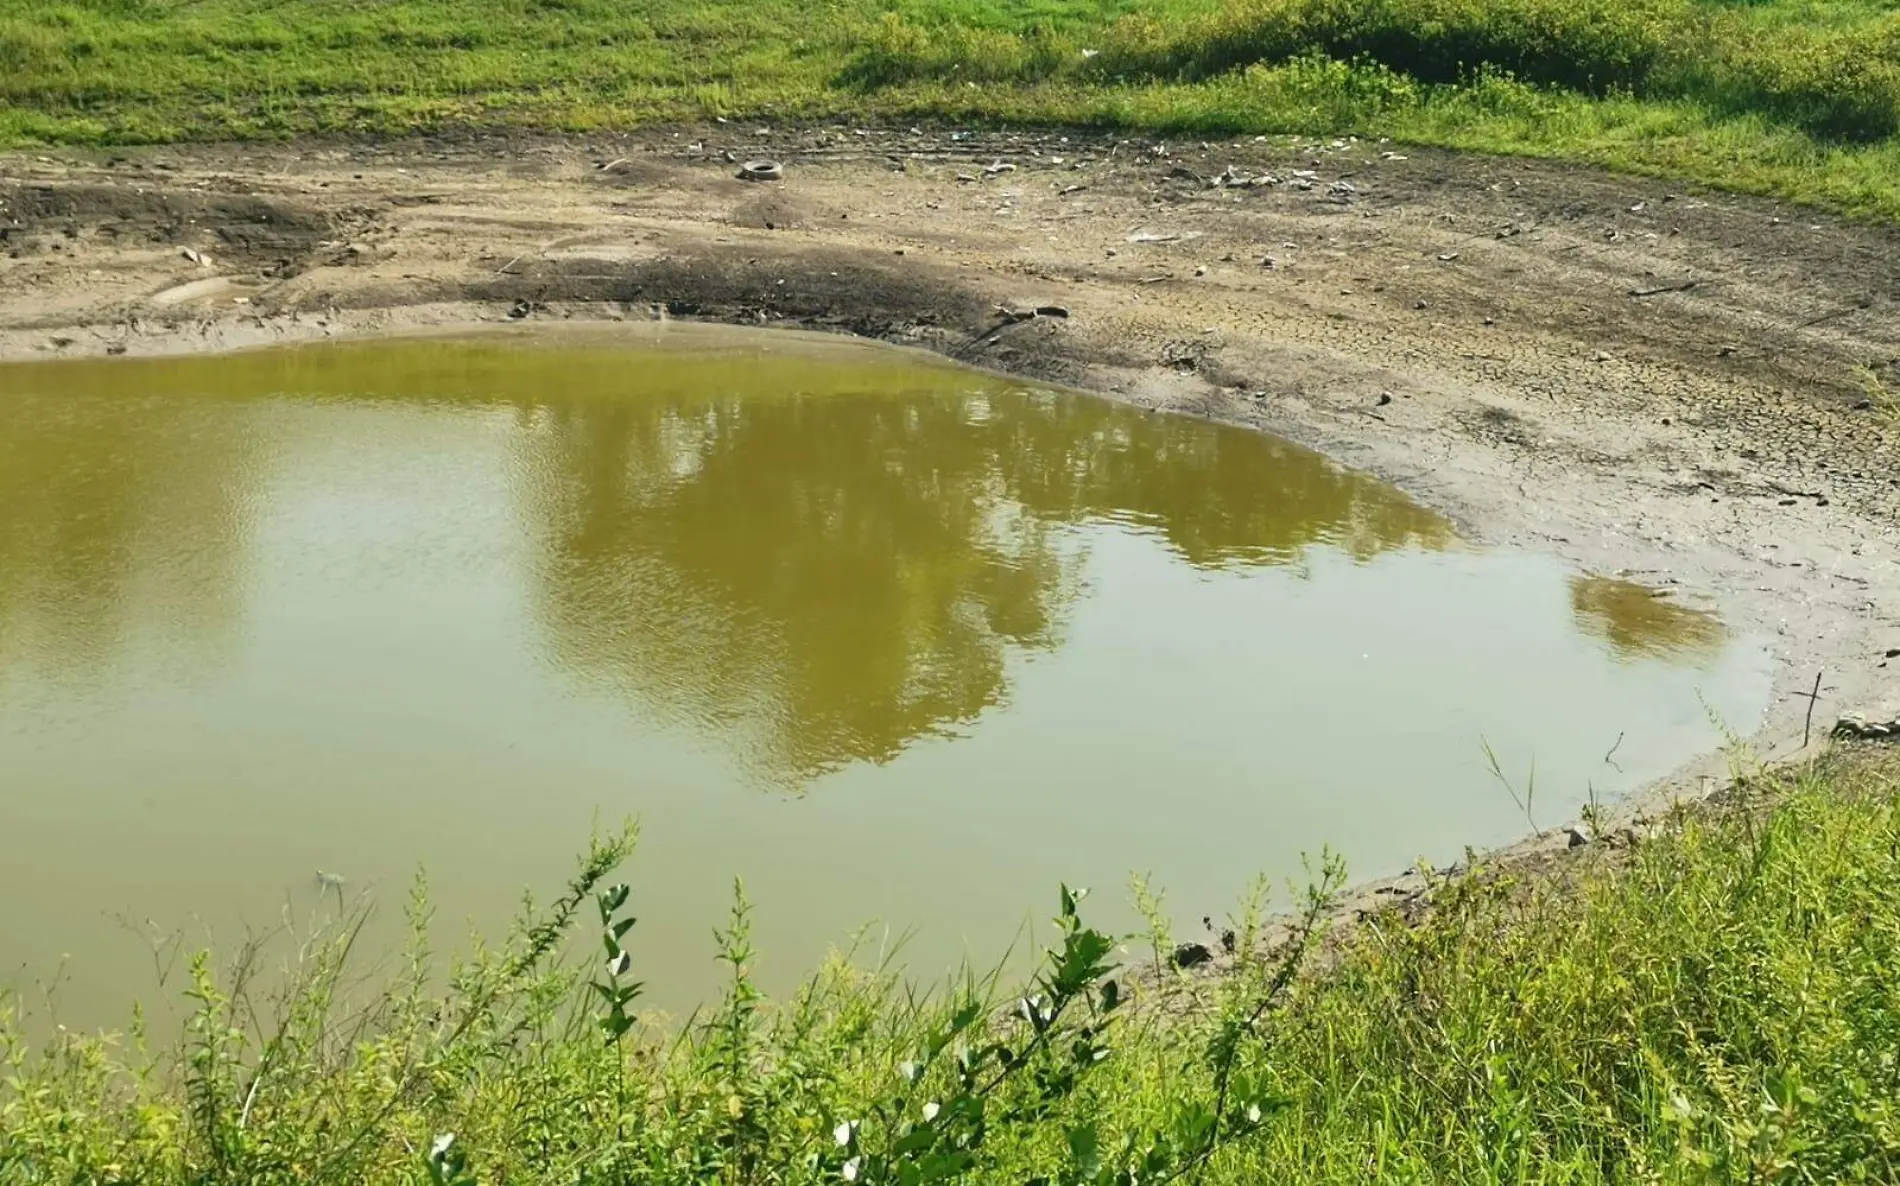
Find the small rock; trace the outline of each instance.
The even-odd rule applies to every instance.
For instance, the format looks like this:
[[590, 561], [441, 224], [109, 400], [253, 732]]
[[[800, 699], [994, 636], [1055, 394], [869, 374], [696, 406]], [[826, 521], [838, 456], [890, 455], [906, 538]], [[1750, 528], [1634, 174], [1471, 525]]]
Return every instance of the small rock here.
[[1388, 405], [1393, 402], [1393, 396], [1388, 392], [1381, 392], [1378, 397], [1376, 406], [1383, 407]]
[[1206, 266], [1202, 265], [1198, 265], [1194, 270], [1194, 275], [1197, 277], [1202, 277], [1206, 275], [1208, 270]]
[[1572, 849], [1588, 845], [1591, 839], [1587, 829], [1580, 825], [1569, 827], [1566, 831], [1566, 846]]
[[1237, 943], [1237, 935], [1232, 929], [1224, 929], [1220, 936], [1220, 941], [1223, 951], [1232, 955], [1236, 951]]

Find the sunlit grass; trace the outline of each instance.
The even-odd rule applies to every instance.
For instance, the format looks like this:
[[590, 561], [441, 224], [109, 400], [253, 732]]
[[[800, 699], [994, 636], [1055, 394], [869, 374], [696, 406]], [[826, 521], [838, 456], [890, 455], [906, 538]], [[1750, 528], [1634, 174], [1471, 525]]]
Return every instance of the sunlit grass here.
[[1806, 201], [1887, 219], [1900, 218], [1900, 15], [1875, 0], [1772, 0], [1740, 6], [1701, 0], [1138, 0], [1042, 0], [1011, 6], [992, 0], [832, 0], [820, 9], [773, 0], [657, 0], [637, 6], [594, 0], [134, 0], [0, 0], [0, 144], [115, 144], [345, 132], [387, 134], [472, 125], [589, 131], [712, 118], [1016, 121], [1201, 133], [1363, 134], [1449, 147], [1561, 157]]

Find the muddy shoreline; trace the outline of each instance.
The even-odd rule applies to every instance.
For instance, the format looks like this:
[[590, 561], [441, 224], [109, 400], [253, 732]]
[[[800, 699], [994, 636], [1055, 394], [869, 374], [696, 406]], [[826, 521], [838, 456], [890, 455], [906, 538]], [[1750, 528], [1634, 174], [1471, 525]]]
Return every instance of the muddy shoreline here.
[[[1270, 430], [1395, 483], [1484, 543], [1534, 549], [1704, 608], [1773, 648], [1776, 688], [1763, 720], [1728, 723], [1766, 760], [1801, 748], [1817, 673], [1816, 738], [1845, 711], [1891, 715], [1900, 642], [1900, 355], [1900, 235], [1795, 208], [1548, 163], [1462, 157], [1358, 141], [1254, 140], [1206, 145], [1081, 136], [721, 125], [611, 139], [491, 138], [0, 156], [0, 359], [166, 353], [499, 324], [684, 320], [829, 331], [927, 349], [973, 365], [1085, 389], [1135, 405]], [[1714, 754], [1613, 809], [1618, 826], [1722, 785], [1726, 761]], [[737, 164], [764, 156], [784, 162], [782, 182], [740, 181]], [[1561, 829], [1521, 850], [1563, 845]]]

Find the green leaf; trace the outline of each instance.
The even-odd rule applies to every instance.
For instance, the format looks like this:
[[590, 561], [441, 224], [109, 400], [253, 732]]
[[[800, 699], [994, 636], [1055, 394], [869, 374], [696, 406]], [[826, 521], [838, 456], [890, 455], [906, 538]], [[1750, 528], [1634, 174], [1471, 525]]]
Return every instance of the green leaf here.
[[935, 1130], [927, 1126], [921, 1126], [912, 1129], [899, 1138], [891, 1148], [894, 1155], [905, 1156], [926, 1150], [937, 1143], [938, 1135]]
[[1073, 1167], [1080, 1176], [1091, 1177], [1095, 1175], [1100, 1163], [1099, 1131], [1094, 1123], [1083, 1123], [1067, 1130], [1066, 1137]]

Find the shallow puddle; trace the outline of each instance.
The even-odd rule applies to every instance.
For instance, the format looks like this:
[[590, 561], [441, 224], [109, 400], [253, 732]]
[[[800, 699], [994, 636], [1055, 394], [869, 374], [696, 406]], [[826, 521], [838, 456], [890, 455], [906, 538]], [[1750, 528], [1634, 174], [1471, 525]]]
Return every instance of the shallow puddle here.
[[172, 957], [166, 935], [234, 937], [323, 910], [335, 884], [380, 896], [389, 932], [412, 873], [426, 866], [445, 945], [469, 920], [494, 931], [529, 883], [551, 894], [595, 821], [640, 815], [635, 948], [656, 1001], [686, 1009], [718, 979], [709, 935], [744, 877], [767, 979], [780, 987], [865, 923], [867, 956], [908, 930], [908, 966], [934, 975], [967, 952], [989, 961], [1053, 905], [1057, 882], [1096, 886], [1099, 921], [1125, 927], [1128, 875], [1149, 873], [1188, 933], [1233, 905], [1257, 873], [1281, 883], [1328, 843], [1366, 877], [1521, 835], [1526, 815], [1487, 769], [1486, 744], [1543, 824], [1656, 777], [1717, 741], [1712, 716], [1746, 733], [1768, 695], [1767, 657], [1707, 615], [1542, 558], [1462, 546], [1445, 521], [1389, 488], [1270, 437], [946, 368], [898, 352], [676, 331], [617, 342], [597, 335], [389, 341], [171, 360], [42, 363], [0, 368], [0, 913], [0, 983], [56, 981], [60, 1016], [81, 1025], [120, 1021]]

